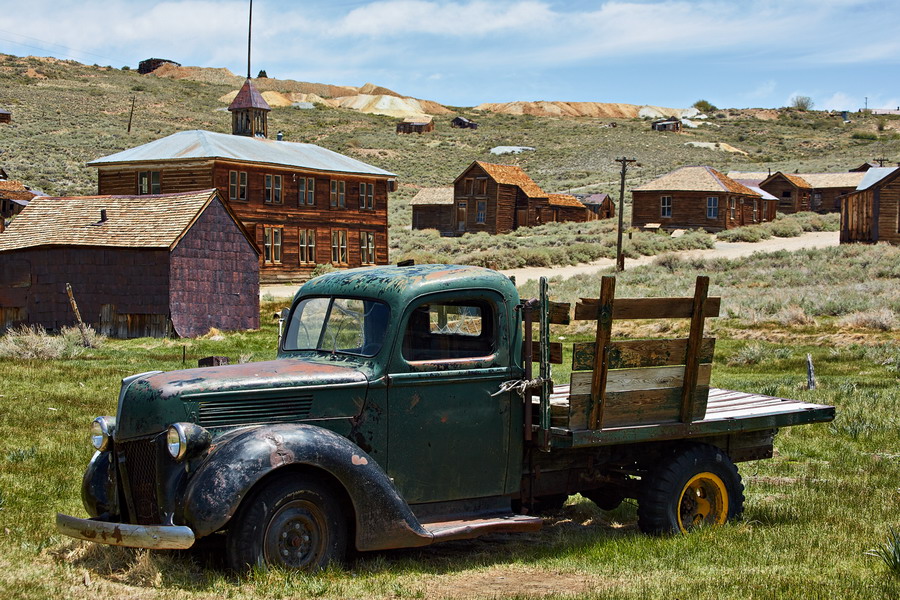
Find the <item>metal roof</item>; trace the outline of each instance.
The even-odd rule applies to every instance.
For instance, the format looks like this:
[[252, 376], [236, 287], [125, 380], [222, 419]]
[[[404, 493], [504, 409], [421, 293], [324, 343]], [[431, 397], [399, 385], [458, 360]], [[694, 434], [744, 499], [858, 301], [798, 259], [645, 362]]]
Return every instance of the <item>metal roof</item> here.
[[141, 163], [215, 158], [332, 172], [396, 177], [393, 173], [313, 144], [280, 141], [219, 133], [203, 130], [190, 130], [176, 133], [143, 145], [92, 161], [87, 166], [100, 166], [126, 163]]
[[860, 191], [868, 189], [898, 170], [899, 167], [874, 167], [864, 172], [864, 176], [855, 190]]
[[778, 198], [759, 187], [755, 185], [750, 185], [746, 182], [739, 180], [735, 180], [741, 183], [753, 191], [761, 195], [763, 200], [778, 200]]
[[249, 108], [253, 108], [270, 111], [270, 107], [258, 90], [253, 86], [249, 77], [245, 82], [228, 108], [229, 111], [235, 111]]

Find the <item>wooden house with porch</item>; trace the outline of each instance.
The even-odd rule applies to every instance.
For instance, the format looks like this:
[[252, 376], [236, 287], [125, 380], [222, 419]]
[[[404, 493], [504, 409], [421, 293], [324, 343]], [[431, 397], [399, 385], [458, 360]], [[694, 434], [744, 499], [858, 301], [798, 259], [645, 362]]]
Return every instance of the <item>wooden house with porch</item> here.
[[313, 144], [266, 139], [268, 106], [248, 79], [232, 105], [232, 135], [201, 130], [183, 131], [143, 145], [92, 161], [89, 165], [98, 168], [98, 193], [106, 195], [147, 195], [215, 188], [255, 241], [260, 251], [260, 277], [262, 282], [295, 281], [307, 278], [318, 263], [344, 268], [388, 263], [387, 201], [396, 184], [395, 174]]
[[520, 167], [475, 161], [455, 179], [453, 188], [439, 188], [420, 192], [413, 201], [413, 229], [436, 228], [444, 235], [461, 235], [467, 232], [507, 233], [520, 227], [533, 226], [556, 221], [572, 221], [581, 222], [590, 220], [591, 212], [575, 196], [545, 193]]
[[259, 299], [258, 251], [250, 235], [215, 189], [182, 193], [147, 195], [35, 198], [0, 236], [0, 329], [21, 324], [37, 325], [54, 331], [77, 323], [65, 287], [70, 283], [82, 318], [99, 332], [112, 337], [195, 337], [215, 328], [228, 331], [259, 328]]
[[632, 226], [644, 229], [702, 229], [713, 232], [775, 220], [776, 202], [772, 200], [764, 200], [761, 194], [708, 166], [689, 166], [680, 168], [632, 190], [633, 207], [632, 214]]
[[887, 242], [900, 245], [900, 167], [875, 167], [868, 170], [856, 190], [842, 198], [840, 239], [840, 243], [868, 243]]

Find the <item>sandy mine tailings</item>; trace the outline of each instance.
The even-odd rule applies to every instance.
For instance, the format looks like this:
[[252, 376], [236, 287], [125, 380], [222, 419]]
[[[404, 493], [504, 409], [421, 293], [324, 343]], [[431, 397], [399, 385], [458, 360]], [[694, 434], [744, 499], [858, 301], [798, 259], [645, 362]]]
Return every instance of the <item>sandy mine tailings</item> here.
[[611, 118], [631, 119], [639, 117], [643, 109], [652, 109], [653, 115], [668, 116], [681, 116], [685, 109], [677, 109], [653, 106], [642, 106], [619, 103], [545, 101], [528, 102], [518, 101], [506, 103], [486, 103], [478, 105], [475, 109], [505, 114], [519, 115]]

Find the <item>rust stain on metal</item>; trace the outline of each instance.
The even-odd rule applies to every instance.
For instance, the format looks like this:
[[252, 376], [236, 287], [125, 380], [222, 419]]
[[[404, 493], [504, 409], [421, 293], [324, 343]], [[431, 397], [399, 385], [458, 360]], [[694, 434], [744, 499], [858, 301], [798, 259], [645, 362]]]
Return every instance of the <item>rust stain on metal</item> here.
[[270, 462], [273, 467], [276, 467], [292, 463], [295, 458], [293, 451], [285, 447], [282, 436], [278, 434], [274, 434], [265, 436], [266, 442], [272, 449], [270, 453]]
[[363, 466], [368, 464], [367, 458], [354, 454], [351, 459], [352, 464], [358, 466]]

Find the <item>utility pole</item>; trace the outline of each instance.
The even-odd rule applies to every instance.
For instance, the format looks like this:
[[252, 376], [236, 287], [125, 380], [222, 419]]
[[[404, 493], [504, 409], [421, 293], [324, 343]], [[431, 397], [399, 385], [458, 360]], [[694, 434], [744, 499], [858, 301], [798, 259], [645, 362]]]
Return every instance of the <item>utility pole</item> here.
[[251, 79], [251, 48], [252, 26], [252, 0], [250, 0], [249, 6], [248, 29], [248, 47], [247, 70], [247, 80]]
[[630, 159], [623, 157], [614, 161], [621, 163], [621, 178], [618, 223], [616, 262], [616, 271], [624, 271], [624, 256], [622, 248], [623, 238], [624, 203], [625, 187], [625, 181], [628, 164], [637, 162], [635, 158]]
[[133, 96], [130, 114], [129, 113], [129, 118], [128, 122], [127, 131], [130, 135], [132, 125], [132, 121], [134, 112], [136, 97], [137, 96]]

